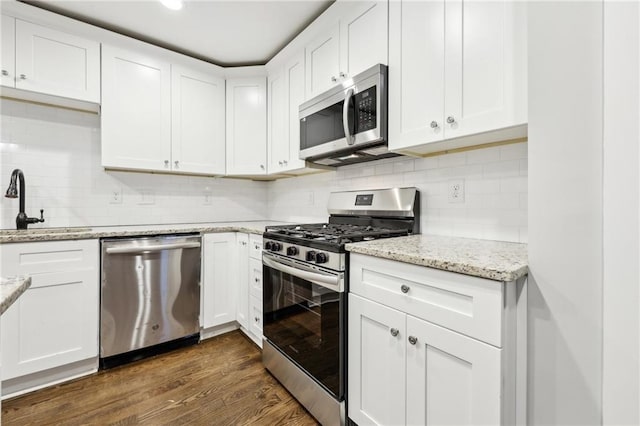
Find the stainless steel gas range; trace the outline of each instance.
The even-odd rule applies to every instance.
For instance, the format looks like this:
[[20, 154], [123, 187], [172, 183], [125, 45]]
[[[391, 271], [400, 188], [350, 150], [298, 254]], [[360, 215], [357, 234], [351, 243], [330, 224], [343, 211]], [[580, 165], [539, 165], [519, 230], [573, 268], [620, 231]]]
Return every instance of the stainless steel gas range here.
[[348, 256], [344, 245], [348, 243], [407, 235], [419, 232], [419, 194], [416, 188], [394, 188], [378, 190], [335, 192], [330, 195], [328, 210], [330, 215], [328, 223], [292, 225], [268, 227], [264, 234], [263, 269], [263, 364], [323, 425], [345, 424], [347, 322]]

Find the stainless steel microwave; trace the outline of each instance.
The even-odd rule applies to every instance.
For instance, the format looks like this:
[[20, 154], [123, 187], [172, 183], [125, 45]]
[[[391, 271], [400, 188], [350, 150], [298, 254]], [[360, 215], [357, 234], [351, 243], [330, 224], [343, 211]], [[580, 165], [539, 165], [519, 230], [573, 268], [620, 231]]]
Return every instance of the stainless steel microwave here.
[[388, 152], [387, 145], [388, 98], [387, 81], [387, 66], [378, 64], [323, 93], [300, 105], [300, 158], [312, 163], [333, 166], [344, 165], [398, 155]]

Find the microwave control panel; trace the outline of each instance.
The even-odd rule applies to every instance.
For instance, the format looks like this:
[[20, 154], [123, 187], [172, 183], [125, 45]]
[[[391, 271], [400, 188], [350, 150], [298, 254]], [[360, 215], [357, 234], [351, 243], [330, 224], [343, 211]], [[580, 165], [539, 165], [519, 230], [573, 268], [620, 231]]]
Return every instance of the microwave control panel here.
[[377, 110], [376, 85], [370, 88], [355, 94], [356, 120], [356, 126], [355, 133], [359, 133], [374, 129], [377, 127]]

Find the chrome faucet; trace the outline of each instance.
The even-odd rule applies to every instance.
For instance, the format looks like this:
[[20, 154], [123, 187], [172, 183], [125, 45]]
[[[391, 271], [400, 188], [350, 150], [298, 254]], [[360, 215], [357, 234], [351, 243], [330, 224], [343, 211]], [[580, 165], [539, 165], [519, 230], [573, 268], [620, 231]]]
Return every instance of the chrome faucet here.
[[19, 169], [16, 169], [12, 172], [9, 186], [4, 197], [11, 198], [18, 198], [18, 188], [17, 184], [19, 179], [19, 212], [16, 218], [16, 225], [17, 229], [27, 229], [28, 224], [43, 222], [45, 221], [43, 215], [44, 209], [39, 210], [41, 214], [40, 218], [30, 218], [26, 216], [25, 209], [26, 188], [23, 171]]

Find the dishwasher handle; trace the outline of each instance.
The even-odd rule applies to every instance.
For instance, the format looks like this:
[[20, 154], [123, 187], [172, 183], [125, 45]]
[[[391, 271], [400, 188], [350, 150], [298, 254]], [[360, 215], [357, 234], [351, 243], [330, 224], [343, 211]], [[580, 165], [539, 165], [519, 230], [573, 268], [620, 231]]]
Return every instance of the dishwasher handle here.
[[138, 254], [161, 251], [166, 250], [171, 250], [193, 248], [197, 248], [201, 247], [201, 242], [182, 242], [180, 243], [176, 243], [162, 244], [146, 246], [134, 246], [114, 247], [110, 247], [106, 248], [106, 254]]

